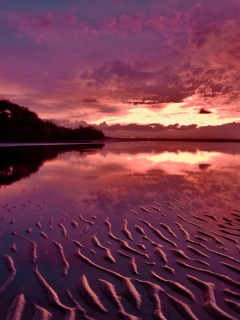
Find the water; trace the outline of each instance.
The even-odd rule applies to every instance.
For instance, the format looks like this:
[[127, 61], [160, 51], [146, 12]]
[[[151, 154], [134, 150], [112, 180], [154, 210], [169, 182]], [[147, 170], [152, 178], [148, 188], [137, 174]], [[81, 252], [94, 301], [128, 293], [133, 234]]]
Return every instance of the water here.
[[[77, 240], [85, 247], [80, 251], [97, 264], [120, 273], [127, 278], [133, 276], [128, 266], [128, 258], [119, 255], [118, 249], [135, 257], [139, 271], [138, 279], [152, 281], [161, 285], [166, 292], [187, 303], [199, 318], [212, 319], [200, 305], [204, 302], [203, 293], [186, 279], [186, 273], [194, 274], [203, 280], [214, 282], [217, 287], [217, 300], [225, 311], [232, 315], [236, 315], [224, 302], [223, 289], [227, 286], [221, 281], [205, 274], [190, 272], [176, 264], [176, 258], [171, 251], [171, 245], [161, 240], [142, 220], [146, 221], [159, 230], [168, 238], [176, 242], [179, 250], [183, 250], [189, 257], [206, 261], [210, 264], [209, 270], [230, 276], [234, 280], [239, 281], [239, 275], [221, 265], [221, 260], [239, 267], [239, 263], [224, 257], [215, 255], [200, 247], [210, 258], [201, 258], [189, 250], [177, 222], [187, 231], [191, 239], [202, 243], [211, 249], [240, 260], [239, 248], [237, 242], [240, 236], [240, 198], [239, 194], [240, 156], [240, 144], [173, 142], [112, 142], [100, 144], [21, 146], [10, 146], [0, 147], [1, 160], [0, 165], [0, 231], [0, 254], [12, 257], [17, 271], [15, 278], [1, 295], [0, 310], [5, 316], [14, 298], [20, 293], [24, 293], [26, 302], [22, 319], [32, 319], [34, 312], [34, 303], [47, 309], [58, 319], [64, 319], [64, 312], [50, 305], [47, 296], [34, 273], [35, 264], [31, 262], [31, 243], [17, 235], [26, 237], [37, 244], [37, 256], [36, 264], [47, 282], [58, 293], [60, 301], [68, 306], [75, 306], [65, 293], [68, 288], [86, 310], [88, 315], [96, 319], [106, 319], [90, 307], [76, 290], [76, 284], [80, 276], [85, 274], [90, 283], [105, 304], [112, 318], [116, 317], [116, 309], [102, 293], [98, 284], [99, 277], [113, 283], [120, 295], [121, 289], [121, 282], [113, 277], [85, 263], [75, 255], [78, 248], [71, 240]], [[150, 275], [152, 269], [164, 278], [173, 280], [191, 288], [200, 300], [193, 303], [173, 292], [164, 284], [152, 279]], [[153, 306], [141, 284], [137, 283], [136, 287], [147, 301], [139, 310], [123, 299], [124, 308], [131, 314], [143, 319], [152, 319]], [[136, 224], [142, 227], [151, 240], [162, 245], [168, 258], [168, 265], [176, 271], [174, 275], [163, 269], [163, 264], [155, 254], [153, 245], [134, 229]], [[145, 264], [145, 258], [139, 254], [126, 251], [119, 247], [119, 243], [110, 238], [105, 220], [108, 216], [112, 226], [112, 232], [116, 237], [127, 241], [134, 249], [147, 253], [156, 265], [150, 266]], [[104, 251], [93, 244], [92, 237], [95, 233], [102, 245], [109, 248], [116, 261], [113, 265], [104, 259]], [[167, 319], [172, 317], [185, 318], [176, 310], [169, 311], [169, 301], [163, 296], [163, 310]], [[67, 276], [63, 276], [64, 263], [56, 246], [52, 241], [56, 241], [62, 245], [66, 259], [70, 266]], [[3, 258], [0, 262], [0, 287], [10, 274]], [[121, 229], [125, 220], [134, 240], [127, 239]], [[199, 234], [201, 230], [220, 239], [223, 244], [216, 244], [215, 239]], [[160, 224], [168, 225], [177, 237], [176, 241]], [[194, 261], [185, 261], [199, 268], [206, 268]], [[145, 244], [146, 250], [139, 249], [137, 243]], [[14, 242], [16, 246], [16, 252], [10, 249]], [[44, 232], [49, 238], [45, 239], [39, 232]], [[61, 226], [61, 222], [66, 231], [66, 238]], [[240, 290], [233, 287], [228, 285], [234, 291]], [[205, 241], [195, 237], [200, 235]], [[234, 241], [224, 238], [224, 236], [234, 239]], [[17, 228], [16, 235], [11, 233]], [[25, 232], [31, 227], [31, 233]]]

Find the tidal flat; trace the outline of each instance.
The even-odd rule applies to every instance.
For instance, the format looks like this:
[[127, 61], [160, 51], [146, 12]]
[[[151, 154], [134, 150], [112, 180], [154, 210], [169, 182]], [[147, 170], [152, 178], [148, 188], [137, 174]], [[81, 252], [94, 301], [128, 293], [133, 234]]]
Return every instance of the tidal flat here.
[[0, 182], [0, 308], [1, 319], [150, 319], [240, 319], [240, 143], [146, 142], [108, 142], [99, 144], [19, 146], [1, 145]]

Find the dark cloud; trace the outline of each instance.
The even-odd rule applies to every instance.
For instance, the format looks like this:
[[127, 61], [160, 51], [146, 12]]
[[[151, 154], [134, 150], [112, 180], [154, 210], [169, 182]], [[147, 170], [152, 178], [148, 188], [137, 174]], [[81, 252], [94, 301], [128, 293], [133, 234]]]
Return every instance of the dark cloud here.
[[88, 72], [81, 74], [82, 79], [90, 80], [94, 80], [98, 83], [104, 83], [114, 79], [115, 78], [118, 80], [122, 79], [142, 81], [147, 79], [152, 78], [154, 73], [149, 71], [145, 71], [137, 70], [132, 66], [131, 65], [119, 60], [115, 60], [107, 63], [105, 63], [101, 66], [94, 69]]
[[[178, 102], [176, 103], [183, 102], [183, 96], [181, 93], [177, 93], [173, 91], [175, 90], [171, 90], [171, 93], [166, 87], [165, 91], [165, 95], [163, 92], [161, 96], [149, 97], [145, 97], [140, 101], [124, 101], [124, 103], [132, 105], [147, 105], [151, 107], [151, 106], [155, 108], [158, 107], [158, 108], [162, 106], [165, 103]], [[158, 105], [159, 106], [154, 106], [154, 105]], [[160, 92], [160, 87], [159, 90]]]
[[161, 131], [170, 130], [176, 130], [181, 131], [194, 129], [198, 126], [196, 124], [188, 125], [179, 125], [178, 123], [165, 126], [161, 124], [155, 123], [145, 125], [134, 123], [123, 125], [119, 124], [109, 125], [109, 126], [105, 123], [99, 126], [103, 128], [101, 129], [106, 129], [110, 131], [122, 130], [123, 131], [134, 131], [139, 132], [140, 135], [143, 132], [152, 132], [152, 133]]
[[106, 87], [110, 87], [109, 95], [114, 96], [120, 96], [128, 98], [128, 97], [136, 99], [136, 101], [128, 100], [123, 102], [134, 105], [142, 104], [149, 105], [156, 105], [154, 104], [181, 102], [189, 96], [195, 93], [195, 89], [193, 85], [189, 85], [183, 82], [174, 68], [170, 67], [164, 67], [163, 69], [149, 70], [137, 70], [134, 65], [127, 64], [120, 60], [107, 63], [82, 74], [81, 78], [92, 85], [97, 89], [101, 86], [104, 91]]
[[110, 131], [120, 130], [125, 131], [137, 131], [140, 133], [144, 131], [149, 131], [154, 132], [166, 130], [175, 130], [179, 131], [196, 130], [204, 131], [215, 130], [224, 130], [235, 131], [239, 131], [239, 138], [240, 136], [240, 123], [231, 123], [219, 125], [213, 125], [198, 127], [197, 124], [185, 125], [181, 125], [177, 123], [175, 124], [165, 126], [165, 125], [157, 123], [147, 124], [146, 125], [134, 123], [128, 124], [119, 124], [109, 125], [105, 122], [104, 122], [99, 125], [99, 128], [106, 129]]
[[163, 103], [179, 103], [192, 96], [196, 95], [202, 99], [202, 103], [211, 102], [220, 98], [222, 103], [227, 104], [234, 101], [238, 101], [240, 98], [239, 76], [230, 71], [226, 68], [216, 68], [202, 67], [198, 66], [197, 61], [189, 61], [185, 63], [181, 62], [175, 66], [170, 64], [161, 68], [161, 64], [157, 67], [151, 70], [147, 65], [138, 69], [138, 64], [130, 64], [120, 60], [115, 61], [111, 61], [81, 74], [81, 79], [85, 81], [92, 89], [99, 90], [114, 99], [121, 100], [125, 103], [136, 106], [141, 105], [151, 106], [156, 108]]
[[224, 131], [234, 131], [238, 133], [238, 136], [237, 134], [236, 138], [240, 138], [240, 123], [234, 122], [232, 123], [228, 123], [220, 125], [212, 125], [199, 127], [199, 130], [203, 130], [201, 131], [208, 130], [218, 130], [220, 129]]
[[190, 130], [197, 129], [197, 125], [196, 124], [192, 124], [190, 125], [183, 125], [179, 127], [179, 130], [184, 130], [182, 131], [186, 130]]
[[212, 112], [203, 108], [201, 108], [198, 113], [201, 114], [211, 114]]
[[240, 139], [240, 123], [230, 123], [221, 125], [211, 126], [212, 125], [207, 126], [199, 127], [195, 124], [189, 125], [182, 125], [176, 124], [165, 126], [161, 124], [154, 123], [147, 125], [132, 124], [124, 125], [119, 124], [111, 125], [107, 125], [105, 122], [98, 126], [98, 128], [104, 131], [107, 136], [118, 137], [148, 137], [155, 138], [159, 137], [164, 138], [175, 138], [216, 139]]
[[95, 99], [87, 98], [86, 98], [82, 100], [82, 102], [91, 103], [98, 103], [99, 101]]
[[113, 106], [107, 105], [109, 106], [104, 105], [101, 105], [98, 109], [98, 111], [104, 114], [118, 114], [120, 110], [119, 111], [119, 107]]
[[132, 105], [150, 105], [161, 104], [162, 102], [162, 100], [157, 97], [145, 97], [140, 101], [124, 101], [124, 103]]
[[131, 101], [123, 102], [127, 104], [138, 105], [151, 105], [161, 103], [158, 101], [153, 101], [149, 100], [151, 101], [147, 101], [141, 100], [143, 101]]

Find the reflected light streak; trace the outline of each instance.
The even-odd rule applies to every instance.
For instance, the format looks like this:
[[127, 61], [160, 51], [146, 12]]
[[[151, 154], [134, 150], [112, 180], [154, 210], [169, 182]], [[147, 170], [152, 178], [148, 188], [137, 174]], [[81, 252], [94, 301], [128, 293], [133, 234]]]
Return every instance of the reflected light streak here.
[[[94, 172], [99, 177], [107, 170], [112, 170], [114, 175], [123, 174], [126, 172], [136, 172], [143, 173], [152, 170], [161, 170], [169, 174], [184, 174], [188, 171], [200, 171], [199, 164], [210, 164], [212, 169], [221, 169], [223, 161], [225, 165], [230, 167], [235, 163], [233, 162], [234, 156], [232, 155], [228, 155], [216, 152], [198, 151], [194, 153], [188, 152], [181, 152], [177, 153], [169, 152], [165, 152], [158, 154], [141, 153], [132, 155], [128, 153], [121, 153], [121, 157], [117, 154], [109, 152], [107, 155], [95, 154], [80, 159], [77, 155], [69, 154], [68, 162], [73, 169], [76, 170], [76, 175], [88, 172]], [[46, 163], [45, 168], [50, 172], [46, 177], [47, 180], [56, 178], [54, 172], [56, 172], [56, 177], [61, 172], [68, 170], [69, 166], [66, 161], [66, 158], [61, 159], [61, 157], [53, 162]], [[100, 179], [106, 179], [107, 174], [104, 174], [105, 178], [101, 177]]]
[[150, 160], [153, 163], [157, 163], [164, 162], [168, 161], [178, 163], [184, 163], [190, 165], [192, 165], [204, 162], [212, 162], [213, 158], [218, 157], [222, 154], [215, 152], [208, 153], [210, 152], [205, 152], [197, 151], [196, 153], [184, 152], [178, 153], [178, 154], [166, 152], [162, 154], [156, 155], [146, 155], [146, 158]]
[[41, 197], [52, 202], [57, 202], [59, 198], [70, 199], [87, 199], [92, 202], [98, 195], [105, 199], [106, 193], [111, 199], [111, 203], [115, 198], [116, 202], [120, 194], [126, 196], [127, 189], [134, 187], [139, 183], [144, 183], [146, 177], [150, 177], [150, 180], [154, 187], [155, 181], [161, 181], [163, 176], [183, 176], [188, 181], [193, 181], [194, 173], [197, 173], [197, 177], [207, 177], [216, 172], [224, 178], [227, 172], [238, 181], [240, 164], [239, 155], [222, 153], [217, 151], [201, 151], [197, 148], [195, 152], [173, 150], [175, 152], [163, 151], [154, 151], [150, 145], [148, 151], [143, 150], [134, 154], [134, 143], [128, 152], [125, 148], [121, 149], [121, 143], [114, 151], [113, 145], [109, 144], [105, 149], [93, 154], [80, 154], [77, 152], [67, 152], [50, 161], [45, 162], [43, 166], [29, 179], [24, 179], [11, 185], [3, 186], [1, 190], [8, 197], [10, 193], [16, 201], [22, 197], [22, 194], [28, 193], [28, 199], [39, 203]]

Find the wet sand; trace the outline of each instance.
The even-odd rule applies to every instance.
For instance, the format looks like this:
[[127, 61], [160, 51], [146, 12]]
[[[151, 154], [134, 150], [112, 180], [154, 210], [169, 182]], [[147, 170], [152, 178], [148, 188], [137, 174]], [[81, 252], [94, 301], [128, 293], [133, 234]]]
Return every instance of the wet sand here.
[[[86, 206], [75, 198], [63, 203], [62, 198], [52, 201], [51, 196], [38, 192], [38, 184], [34, 185], [36, 198], [29, 198], [28, 191], [22, 191], [21, 195], [4, 196], [0, 197], [1, 210], [0, 215], [0, 247], [1, 251], [0, 264], [0, 312], [2, 319], [24, 320], [33, 319], [66, 319], [70, 320], [85, 319], [163, 319], [240, 319], [240, 202], [238, 198], [236, 185], [226, 193], [223, 186], [214, 193], [202, 190], [195, 181], [191, 186], [189, 181], [182, 187], [180, 182], [175, 186], [167, 180], [154, 182], [154, 188], [150, 184], [130, 186], [132, 193], [125, 197], [118, 195], [120, 200], [111, 209]], [[211, 183], [217, 183], [215, 176]], [[224, 199], [224, 206], [218, 203]], [[201, 201], [201, 207], [195, 205]], [[164, 185], [170, 188], [161, 189]]]
[[[180, 319], [239, 319], [240, 261], [238, 242], [240, 237], [238, 215], [233, 215], [234, 211], [225, 214], [235, 227], [228, 227], [226, 219], [220, 218], [216, 221], [210, 218], [207, 223], [198, 219], [198, 224], [190, 223], [193, 219], [184, 209], [180, 209], [176, 200], [174, 204], [174, 210], [170, 210], [163, 202], [159, 216], [150, 209], [156, 199], [152, 199], [148, 204], [149, 212], [136, 208], [137, 216], [129, 210], [129, 219], [123, 218], [120, 224], [110, 217], [105, 219], [80, 216], [79, 221], [73, 224], [71, 217], [64, 217], [59, 224], [56, 218], [51, 223], [51, 229], [46, 215], [42, 215], [35, 223], [13, 227], [7, 216], [2, 219], [1, 227], [5, 225], [5, 231], [1, 238], [2, 243], [5, 236], [10, 245], [9, 250], [2, 254], [1, 268], [5, 271], [1, 277], [0, 293], [1, 297], [1, 312], [9, 319], [109, 319], [170, 319], [174, 316]], [[81, 232], [88, 225], [88, 230]], [[28, 282], [25, 289], [24, 280]], [[226, 234], [232, 236], [223, 238]]]

